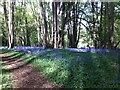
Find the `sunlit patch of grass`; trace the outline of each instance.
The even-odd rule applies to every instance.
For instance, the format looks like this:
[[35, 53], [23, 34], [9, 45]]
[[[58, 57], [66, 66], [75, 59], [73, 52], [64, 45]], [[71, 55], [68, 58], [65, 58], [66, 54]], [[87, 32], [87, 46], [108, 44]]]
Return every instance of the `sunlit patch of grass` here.
[[[6, 68], [5, 65], [4, 63], [3, 65], [2, 58], [0, 56], [0, 90], [3, 89], [7, 88], [11, 88], [10, 76], [10, 72], [6, 72], [3, 70], [1, 69]], [[0, 53], [6, 53], [7, 51], [6, 50], [4, 51], [5, 50], [0, 50]]]
[[12, 87], [10, 79], [10, 72], [6, 72], [2, 71], [2, 73], [0, 75], [1, 80], [2, 80], [0, 84], [0, 87], [1, 89], [10, 88]]

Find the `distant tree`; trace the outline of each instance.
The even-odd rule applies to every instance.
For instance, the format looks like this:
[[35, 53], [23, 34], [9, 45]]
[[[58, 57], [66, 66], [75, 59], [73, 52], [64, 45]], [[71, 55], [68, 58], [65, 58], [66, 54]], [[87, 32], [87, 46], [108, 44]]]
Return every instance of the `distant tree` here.
[[[41, 34], [42, 32], [41, 27], [42, 27], [41, 23], [41, 19], [40, 12], [38, 12], [40, 8], [40, 6], [38, 2], [31, 3], [33, 2], [29, 1], [28, 2], [30, 5], [30, 9], [31, 7], [33, 17], [37, 31], [37, 35], [38, 45], [41, 45], [42, 43], [42, 38], [43, 38]], [[36, 4], [37, 4], [37, 5], [36, 6]]]

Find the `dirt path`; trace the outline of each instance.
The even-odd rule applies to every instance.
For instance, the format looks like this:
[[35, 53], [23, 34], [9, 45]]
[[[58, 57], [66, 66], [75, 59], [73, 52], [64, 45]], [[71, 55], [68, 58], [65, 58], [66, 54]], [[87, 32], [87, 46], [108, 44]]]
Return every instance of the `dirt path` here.
[[0, 57], [2, 57], [2, 61], [5, 65], [8, 70], [11, 70], [10, 80], [11, 78], [13, 88], [60, 88], [60, 86], [54, 84], [49, 81], [42, 73], [43, 72], [39, 72], [33, 67], [34, 66], [30, 64], [26, 65], [24, 61], [16, 57], [5, 54], [0, 54]]

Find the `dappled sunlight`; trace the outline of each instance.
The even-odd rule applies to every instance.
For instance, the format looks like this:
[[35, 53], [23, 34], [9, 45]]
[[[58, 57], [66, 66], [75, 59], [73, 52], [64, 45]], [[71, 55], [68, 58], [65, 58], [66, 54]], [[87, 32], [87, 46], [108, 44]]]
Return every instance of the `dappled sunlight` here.
[[[113, 68], [110, 66], [114, 64], [110, 63], [111, 61], [114, 62], [114, 60], [113, 58], [109, 58], [109, 53], [111, 52], [105, 51], [96, 51], [94, 50], [93, 52], [89, 51], [85, 52], [78, 52], [80, 53], [74, 52], [70, 52], [63, 50], [64, 51], [60, 50], [55, 51], [55, 52], [51, 50], [51, 53], [50, 51], [40, 55], [41, 60], [45, 61], [45, 62], [49, 64], [51, 65], [51, 62], [60, 62], [56, 64], [61, 67], [56, 69], [58, 70], [56, 71], [55, 72], [55, 68], [53, 72], [50, 72], [49, 69], [51, 70], [51, 67], [54, 67], [54, 65], [50, 67], [47, 68], [49, 68], [48, 71], [45, 71], [46, 74], [47, 72], [48, 77], [51, 77], [55, 82], [60, 83], [60, 82], [63, 83], [67, 88], [67, 85], [71, 87], [89, 87], [93, 88], [92, 87], [96, 88], [97, 87], [116, 87], [116, 85], [114, 86], [114, 83], [112, 83], [115, 79], [115, 82], [117, 79], [117, 74], [115, 68]], [[79, 78], [80, 80], [78, 84], [77, 85], [78, 79]], [[45, 59], [46, 59], [50, 60], [47, 62], [46, 61]], [[63, 80], [59, 82], [59, 79]], [[107, 82], [102, 84], [101, 82]], [[39, 57], [36, 59], [40, 60]], [[75, 86], [74, 85], [73, 83], [76, 83]], [[111, 53], [114, 54], [115, 52]], [[41, 64], [41, 65], [45, 66], [42, 64]], [[70, 75], [71, 73], [72, 75], [72, 76]], [[64, 79], [61, 78], [65, 77], [64, 78]], [[56, 79], [55, 77], [56, 74]], [[70, 83], [69, 81], [70, 78]], [[62, 67], [61, 65], [62, 63]], [[69, 53], [66, 53], [67, 52]], [[69, 63], [70, 62], [72, 63]], [[79, 67], [81, 68], [78, 68]], [[54, 74], [51, 74], [52, 73]], [[91, 81], [93, 82], [90, 82]], [[115, 83], [116, 84], [117, 82]]]
[[2, 70], [3, 76], [0, 74], [2, 78], [0, 85], [0, 89], [13, 88], [37, 88], [58, 88], [73, 89], [96, 88], [120, 88], [120, 27], [120, 4], [119, 0], [80, 0], [74, 1], [76, 0], [66, 2], [59, 0], [48, 0], [2, 0], [0, 3], [0, 38], [1, 42], [0, 51], [0, 65]]
[[[120, 54], [116, 51], [112, 51], [108, 52], [103, 50], [104, 51], [93, 50], [89, 50], [85, 52], [81, 52], [69, 50], [61, 49], [47, 49], [37, 52], [39, 53], [33, 52], [32, 54], [22, 54], [23, 53], [24, 52], [18, 53], [20, 52], [15, 52], [20, 54], [18, 55], [12, 52], [13, 55], [18, 56], [22, 58], [27, 61], [28, 61], [31, 59], [33, 59], [31, 63], [35, 66], [36, 70], [40, 71], [40, 72], [42, 71], [44, 75], [48, 77], [50, 80], [51, 81], [55, 83], [53, 84], [59, 84], [63, 87], [80, 88], [96, 88], [105, 87], [103, 88], [110, 87], [117, 87], [118, 79], [117, 81], [118, 73], [118, 63], [119, 58], [117, 58]], [[42, 84], [43, 87], [47, 86], [50, 87], [50, 85], [46, 83]], [[29, 80], [29, 78], [27, 78], [23, 80]], [[22, 55], [21, 54], [24, 55], [23, 56], [19, 56]], [[22, 73], [23, 75], [24, 77], [24, 73]], [[27, 81], [26, 81], [27, 83], [29, 82]], [[27, 72], [26, 70], [25, 72]], [[16, 62], [17, 64], [17, 61]], [[31, 82], [32, 84], [32, 81]]]

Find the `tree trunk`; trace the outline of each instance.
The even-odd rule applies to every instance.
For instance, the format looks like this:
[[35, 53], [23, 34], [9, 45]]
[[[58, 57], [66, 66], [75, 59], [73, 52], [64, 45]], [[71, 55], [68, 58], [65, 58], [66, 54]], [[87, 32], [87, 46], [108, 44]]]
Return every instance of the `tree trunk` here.
[[105, 21], [104, 26], [104, 43], [103, 41], [104, 47], [103, 45], [104, 48], [108, 47], [107, 43], [108, 45], [108, 22], [109, 24], [108, 17], [108, 11], [109, 13], [108, 8], [108, 2], [105, 2], [105, 10], [104, 14], [105, 12], [104, 17], [104, 23]]
[[[35, 10], [34, 6], [35, 8], [34, 4], [31, 2], [30, 1], [31, 8], [33, 15], [34, 20], [36, 25], [37, 31], [37, 35], [38, 45], [41, 45], [42, 43], [42, 37], [41, 32], [42, 34], [41, 30], [41, 26], [42, 28], [40, 21], [40, 14], [37, 15], [39, 16], [35, 15]], [[32, 3], [33, 5], [33, 6], [32, 8]], [[38, 6], [39, 7], [40, 9], [40, 6]], [[37, 4], [39, 5], [39, 3]], [[37, 13], [39, 13], [38, 11]]]
[[114, 46], [114, 3], [112, 2], [110, 2], [110, 8], [109, 21], [108, 29], [109, 33], [109, 48], [113, 48]]
[[53, 15], [53, 26], [54, 38], [54, 48], [57, 48], [57, 7], [56, 2], [52, 2]]
[[57, 11], [57, 4], [59, 3], [55, 2], [52, 2], [52, 6], [53, 14], [53, 26], [54, 38], [53, 37], [54, 41], [53, 39], [54, 43], [54, 48], [58, 48], [59, 41], [58, 37], [59, 39], [59, 35], [58, 24]]
[[10, 0], [9, 3], [9, 24], [8, 22], [9, 30], [8, 36], [9, 40], [9, 48], [13, 48], [14, 46], [14, 0]]
[[56, 2], [56, 12], [57, 20], [56, 19], [57, 23], [57, 28], [56, 26], [57, 30], [57, 48], [61, 47], [60, 46], [59, 44], [60, 40], [60, 30], [59, 28], [60, 24], [59, 17], [60, 17], [58, 12], [57, 14], [57, 12], [60, 8], [60, 2]]
[[39, 45], [40, 45], [41, 41], [41, 27], [40, 26], [38, 27], [37, 25], [37, 37]]
[[95, 35], [96, 37], [95, 24], [95, 11], [94, 2], [92, 2], [92, 11], [93, 17], [92, 15], [93, 19], [92, 23], [93, 27], [92, 25], [92, 30], [93, 34], [92, 32], [93, 36], [92, 34], [93, 38], [94, 47], [97, 48], [97, 43], [96, 39]]
[[102, 20], [103, 22], [102, 18], [103, 14], [103, 2], [101, 2], [101, 6], [100, 15], [100, 25], [98, 31], [99, 29], [98, 33], [99, 31], [99, 47], [102, 48], [103, 46], [103, 34], [102, 36], [103, 30]]
[[30, 46], [30, 31], [29, 30], [31, 29], [28, 29], [28, 24], [27, 17], [25, 17], [25, 21], [26, 29], [26, 45], [29, 46]]
[[65, 15], [64, 17], [65, 11], [64, 12], [65, 8], [65, 4], [66, 3], [62, 2], [62, 20], [61, 33], [61, 47], [64, 48], [65, 47], [64, 42], [64, 34], [65, 22]]
[[52, 36], [53, 42], [53, 47], [55, 47], [55, 43], [54, 45], [55, 41], [55, 38], [54, 40], [55, 36], [55, 32], [54, 21], [55, 23], [54, 18], [54, 10], [55, 12], [54, 7], [54, 2], [52, 2], [52, 13], [53, 15], [52, 20], [53, 18], [52, 23], [53, 23], [52, 30], [52, 34], [53, 38]]
[[[4, 17], [5, 15], [4, 19], [5, 18], [6, 27], [8, 32], [9, 32], [8, 19], [6, 6], [6, 1], [4, 0], [3, 3]], [[6, 46], [8, 44], [7, 42]], [[9, 41], [9, 36], [8, 39]]]
[[4, 15], [5, 17], [6, 27], [9, 32], [8, 22], [8, 19], [6, 6], [6, 1], [4, 0], [3, 3]]
[[[77, 3], [76, 6], [73, 6], [73, 36], [72, 34], [73, 38], [72, 47], [75, 48], [77, 48], [77, 19], [76, 18], [77, 14], [76, 16], [77, 12]], [[75, 9], [75, 7], [76, 7], [76, 8]]]
[[43, 18], [42, 21], [45, 29], [44, 30], [43, 45], [43, 49], [44, 47], [46, 50], [47, 46], [47, 35], [48, 37], [47, 24], [46, 17], [45, 10], [43, 6], [43, 2], [42, 2], [39, 0], [41, 10], [42, 18]]

